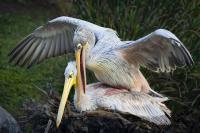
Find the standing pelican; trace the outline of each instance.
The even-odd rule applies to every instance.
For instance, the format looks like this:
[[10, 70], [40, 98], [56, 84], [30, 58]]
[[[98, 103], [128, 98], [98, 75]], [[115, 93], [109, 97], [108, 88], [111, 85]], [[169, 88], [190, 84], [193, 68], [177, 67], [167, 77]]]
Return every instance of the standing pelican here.
[[75, 108], [79, 111], [92, 111], [97, 109], [98, 108], [104, 108], [134, 115], [154, 123], [158, 125], [168, 125], [171, 123], [167, 116], [170, 116], [170, 111], [162, 102], [166, 101], [169, 99], [166, 97], [153, 97], [145, 93], [141, 92], [130, 92], [126, 89], [117, 89], [112, 87], [106, 86], [107, 85], [101, 83], [97, 83], [91, 84], [86, 87], [86, 92], [85, 94], [83, 89], [78, 87], [79, 85], [78, 79], [76, 79], [76, 75], [80, 73], [80, 71], [77, 72], [76, 66], [75, 62], [69, 62], [67, 67], [66, 67], [64, 75], [65, 75], [65, 83], [63, 93], [60, 104], [57, 117], [56, 123], [57, 127], [60, 125], [68, 95], [72, 86], [75, 85], [75, 89], [74, 102]]
[[53, 19], [43, 26], [38, 28], [19, 43], [10, 53], [10, 61], [13, 61], [17, 65], [30, 67], [34, 64], [39, 63], [45, 59], [56, 56], [66, 54], [74, 51], [76, 55], [76, 60], [81, 72], [81, 80], [83, 89], [85, 89], [86, 81], [85, 70], [85, 66], [89, 69], [94, 72], [98, 80], [114, 87], [122, 88], [126, 88], [133, 91], [144, 92], [154, 91], [150, 87], [146, 79], [140, 71], [140, 65], [154, 71], [168, 72], [172, 71], [177, 67], [181, 67], [186, 65], [191, 66], [193, 62], [191, 55], [179, 39], [171, 32], [163, 29], [156, 30], [148, 35], [135, 41], [121, 41], [117, 34], [114, 30], [96, 25], [86, 21], [74, 18], [64, 16]]

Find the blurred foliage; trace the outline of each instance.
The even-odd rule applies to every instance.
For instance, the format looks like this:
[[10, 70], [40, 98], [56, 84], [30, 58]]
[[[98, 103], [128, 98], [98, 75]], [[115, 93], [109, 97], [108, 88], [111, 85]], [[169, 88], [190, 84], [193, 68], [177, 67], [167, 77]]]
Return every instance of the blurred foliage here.
[[33, 1], [31, 0], [4, 0], [4, 2], [12, 2], [24, 4], [25, 3], [29, 3]]
[[[15, 45], [21, 39], [33, 31], [37, 27], [53, 17], [60, 15], [70, 15], [82, 19], [107, 27], [111, 27], [117, 31], [122, 40], [134, 40], [148, 34], [158, 28], [164, 28], [170, 30], [178, 36], [190, 51], [195, 61], [195, 66], [191, 68], [179, 69], [172, 73], [166, 74], [165, 73], [159, 74], [148, 71], [145, 69], [141, 69], [150, 83], [152, 88], [170, 97], [173, 103], [169, 103], [171, 109], [179, 107], [194, 107], [199, 106], [200, 100], [200, 40], [200, 0], [168, 0], [170, 1], [147, 0], [143, 1], [139, 0], [86, 0], [88, 1], [76, 0], [72, 1], [68, 0], [52, 0], [47, 2], [46, 0], [42, 2], [29, 0], [17, 0], [16, 3], [30, 6], [34, 3], [33, 8], [28, 8], [24, 7], [24, 9], [18, 8], [13, 12], [1, 13], [2, 7], [0, 10], [0, 87], [0, 104], [9, 110], [13, 112], [19, 108], [24, 99], [30, 98], [38, 100], [41, 100], [43, 96], [40, 93], [36, 88], [38, 87], [43, 89], [54, 88], [60, 91], [61, 93], [64, 79], [63, 74], [68, 58], [73, 59], [70, 57], [66, 58], [66, 56], [50, 59], [41, 64], [34, 67], [28, 70], [16, 67], [8, 63], [8, 59], [7, 54]], [[94, 77], [91, 71], [88, 75], [89, 82], [94, 81]], [[40, 6], [45, 4], [45, 2], [55, 6], [40, 8]], [[15, 0], [5, 0], [12, 3]], [[175, 105], [173, 101], [177, 101]]]

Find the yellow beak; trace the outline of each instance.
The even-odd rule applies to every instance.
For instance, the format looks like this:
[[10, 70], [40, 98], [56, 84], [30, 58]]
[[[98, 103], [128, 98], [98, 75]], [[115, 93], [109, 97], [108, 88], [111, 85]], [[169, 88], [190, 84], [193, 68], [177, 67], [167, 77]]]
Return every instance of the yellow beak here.
[[81, 48], [77, 49], [75, 53], [76, 60], [77, 70], [77, 88], [78, 88], [85, 93], [86, 83], [86, 74], [85, 59], [85, 48], [88, 47], [88, 43], [84, 44], [86, 45], [81, 46]]
[[76, 86], [81, 93], [82, 93], [82, 90], [84, 94], [85, 93], [86, 83], [86, 76], [85, 59], [85, 48], [88, 47], [88, 43], [86, 43], [87, 44], [83, 45], [83, 48], [81, 45], [81, 48], [77, 49], [75, 53], [77, 69], [77, 80], [75, 75], [73, 75], [73, 76], [66, 79], [65, 80], [64, 88], [60, 104], [58, 111], [56, 123], [57, 128], [58, 128], [61, 122], [62, 117], [64, 112], [65, 104], [66, 104], [69, 93], [73, 85], [75, 85], [77, 82], [77, 86]]
[[58, 128], [61, 122], [64, 111], [65, 106], [69, 95], [70, 91], [72, 87], [75, 83], [76, 82], [76, 78], [73, 76], [65, 79], [64, 88], [62, 96], [59, 107], [57, 117], [56, 124], [57, 128]]

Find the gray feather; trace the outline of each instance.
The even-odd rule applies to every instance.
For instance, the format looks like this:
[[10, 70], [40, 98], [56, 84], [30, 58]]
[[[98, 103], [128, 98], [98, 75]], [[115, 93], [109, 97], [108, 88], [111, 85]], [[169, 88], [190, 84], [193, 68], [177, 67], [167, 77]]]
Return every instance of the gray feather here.
[[[27, 62], [28, 61], [32, 61], [29, 63], [34, 64], [39, 63], [45, 59], [48, 58], [64, 54], [71, 52], [74, 52], [73, 40], [74, 32], [77, 27], [83, 27], [90, 30], [95, 33], [95, 34], [98, 38], [98, 34], [102, 32], [106, 31], [106, 28], [101, 27], [86, 21], [69, 17], [59, 17], [50, 21], [46, 24], [42, 26], [39, 27], [35, 30], [28, 36], [19, 43], [18, 44], [8, 55], [10, 56], [10, 61], [14, 61], [15, 64], [18, 65], [24, 66]], [[50, 38], [51, 42], [52, 43], [49, 43], [43, 47], [44, 46], [40, 46], [37, 48], [42, 48], [42, 50], [37, 49], [36, 51], [38, 55], [34, 54], [35, 49], [32, 49], [37, 47], [34, 47], [39, 45], [34, 43], [34, 46], [27, 47], [29, 46], [26, 46], [32, 43], [29, 43], [33, 40], [34, 40], [38, 43], [40, 42], [37, 40], [41, 40], [45, 42], [48, 40], [48, 42]], [[39, 59], [35, 61], [35, 57], [39, 57]], [[28, 50], [25, 48], [32, 48], [30, 49], [32, 50]], [[33, 56], [34, 55], [33, 59], [31, 56]], [[27, 51], [24, 50], [26, 49]]]
[[123, 58], [133, 65], [137, 66], [139, 65], [144, 66], [148, 68], [153, 71], [158, 70], [162, 72], [168, 72], [173, 70], [177, 67], [190, 66], [194, 63], [191, 56], [187, 49], [185, 47], [176, 36], [172, 33], [168, 31], [163, 29], [159, 29], [146, 36], [131, 43], [125, 44], [120, 46], [119, 50], [123, 56]]
[[[46, 39], [44, 43], [44, 47], [43, 50], [41, 52], [40, 56], [38, 57], [38, 60], [37, 63], [39, 63], [44, 60], [44, 59], [47, 58], [48, 52], [51, 45], [51, 39]], [[43, 52], [42, 52], [43, 51]]]

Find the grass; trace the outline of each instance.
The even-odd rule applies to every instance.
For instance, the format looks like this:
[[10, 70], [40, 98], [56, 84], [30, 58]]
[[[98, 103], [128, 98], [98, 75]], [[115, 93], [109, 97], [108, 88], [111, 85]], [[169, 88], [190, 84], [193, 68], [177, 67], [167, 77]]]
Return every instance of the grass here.
[[[198, 101], [198, 95], [200, 91], [200, 40], [200, 5], [199, 0], [185, 1], [187, 0], [161, 1], [151, 1], [149, 0], [145, 1], [135, 0], [131, 1], [129, 0], [125, 1], [117, 0], [100, 0], [97, 1], [89, 0], [85, 2], [78, 0], [71, 4], [74, 13], [64, 12], [67, 9], [60, 9], [64, 15], [71, 14], [78, 17], [106, 27], [110, 27], [118, 31], [120, 37], [124, 40], [134, 40], [148, 34], [158, 28], [164, 28], [170, 30], [178, 36], [190, 51], [195, 61], [195, 66], [189, 69], [179, 69], [173, 73], [167, 74], [158, 74], [142, 69], [153, 89], [160, 91], [178, 102], [178, 104], [185, 105], [189, 107], [199, 106]], [[4, 107], [11, 112], [15, 114], [20, 114], [20, 107], [25, 99], [29, 99], [42, 100], [43, 96], [36, 88], [34, 85], [46, 90], [51, 86], [61, 93], [64, 79], [63, 74], [68, 58], [66, 56], [50, 59], [28, 70], [23, 68], [16, 67], [8, 63], [8, 59], [7, 55], [12, 48], [24, 37], [33, 31], [37, 26], [44, 24], [47, 20], [53, 16], [54, 12], [51, 8], [39, 9], [35, 6], [34, 8], [20, 11], [10, 12], [5, 12], [0, 14], [0, 105]], [[176, 109], [177, 104], [169, 103], [172, 110]], [[92, 73], [88, 74], [91, 83], [94, 79]], [[64, 8], [66, 7], [60, 6], [58, 8]]]
[[[24, 37], [33, 31], [37, 27], [45, 23], [52, 12], [48, 11], [32, 10], [27, 12], [5, 13], [0, 15], [0, 46], [0, 98], [0, 105], [7, 109], [11, 112], [16, 113], [20, 113], [19, 109], [25, 99], [30, 99], [41, 100], [43, 96], [39, 92], [34, 85], [35, 85], [43, 89], [47, 89], [51, 86], [56, 89], [61, 91], [63, 86], [64, 80], [63, 78], [64, 68], [67, 63], [67, 59], [65, 56], [55, 59], [51, 59], [45, 62], [30, 69], [21, 68], [13, 66], [12, 64], [8, 63], [8, 58], [7, 56], [10, 50]], [[43, 15], [39, 14], [43, 11]]]

